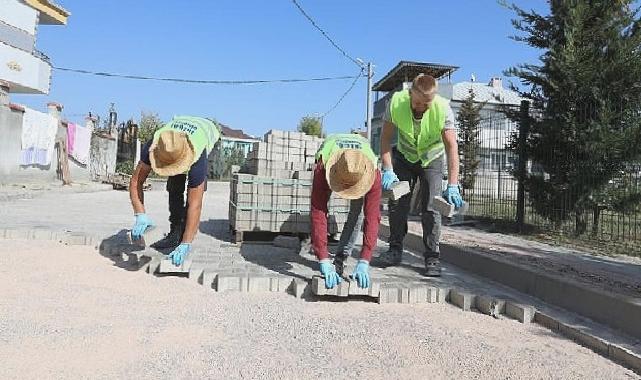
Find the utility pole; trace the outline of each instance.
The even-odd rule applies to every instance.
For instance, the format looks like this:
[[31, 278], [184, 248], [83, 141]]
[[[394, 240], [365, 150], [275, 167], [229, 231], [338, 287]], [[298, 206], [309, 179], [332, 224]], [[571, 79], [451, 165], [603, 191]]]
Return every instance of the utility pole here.
[[372, 68], [372, 63], [368, 61], [367, 68], [367, 95], [366, 100], [367, 98], [366, 115], [366, 127], [367, 139], [371, 141], [371, 130], [372, 108], [371, 102], [372, 84], [373, 71]]

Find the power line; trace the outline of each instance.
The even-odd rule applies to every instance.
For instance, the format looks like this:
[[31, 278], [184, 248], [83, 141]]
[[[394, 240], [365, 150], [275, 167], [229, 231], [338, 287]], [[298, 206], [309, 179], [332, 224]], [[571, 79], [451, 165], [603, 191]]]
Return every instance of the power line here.
[[172, 82], [184, 83], [205, 84], [236, 85], [261, 84], [276, 83], [288, 83], [311, 82], [322, 81], [341, 80], [359, 78], [360, 76], [340, 76], [326, 77], [304, 78], [271, 79], [261, 80], [205, 80], [178, 78], [173, 78], [155, 77], [134, 75], [103, 72], [96, 72], [87, 70], [58, 67], [52, 67], [56, 70], [96, 76], [122, 78], [126, 79], [155, 81]]
[[354, 80], [348, 88], [333, 106], [321, 116], [321, 119], [323, 119], [330, 113], [335, 109], [338, 107], [338, 106], [353, 89], [355, 86], [359, 78], [363, 77], [362, 72], [357, 76], [354, 79]]
[[301, 14], [321, 33], [335, 48], [341, 52], [343, 56], [344, 56], [350, 60], [360, 68], [363, 68], [363, 64], [351, 56], [334, 41], [305, 11], [296, 0], [292, 0], [293, 4], [297, 7]]

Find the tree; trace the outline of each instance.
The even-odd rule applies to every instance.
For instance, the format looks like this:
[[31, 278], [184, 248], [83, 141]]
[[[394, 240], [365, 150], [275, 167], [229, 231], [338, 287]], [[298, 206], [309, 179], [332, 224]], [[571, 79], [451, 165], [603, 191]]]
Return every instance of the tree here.
[[485, 104], [477, 104], [475, 101], [475, 95], [471, 87], [468, 95], [462, 104], [457, 116], [457, 121], [459, 125], [459, 149], [461, 168], [461, 177], [460, 181], [463, 189], [463, 195], [468, 189], [473, 191], [475, 182], [477, 169], [480, 163], [479, 154], [480, 145], [479, 136], [480, 112]]
[[143, 144], [152, 138], [156, 130], [162, 127], [163, 123], [160, 119], [157, 113], [150, 113], [142, 112], [138, 129], [138, 138]]
[[537, 212], [558, 224], [575, 216], [575, 233], [580, 234], [587, 230], [585, 211], [591, 210], [596, 213], [600, 206], [595, 200], [628, 165], [641, 160], [641, 123], [639, 111], [641, 103], [641, 33], [639, 15], [633, 0], [606, 1], [572, 1], [550, 0], [550, 15], [543, 15], [511, 5], [517, 16], [512, 25], [523, 34], [512, 38], [542, 51], [539, 64], [522, 64], [507, 70], [505, 74], [518, 78], [525, 88], [520, 91], [521, 96], [529, 100], [535, 116], [529, 115], [530, 133], [527, 138], [526, 151], [530, 159], [543, 169], [544, 175], [527, 174], [525, 184], [532, 205]]
[[312, 136], [322, 137], [322, 127], [321, 118], [312, 116], [304, 116], [300, 121], [298, 125], [298, 131], [306, 134]]

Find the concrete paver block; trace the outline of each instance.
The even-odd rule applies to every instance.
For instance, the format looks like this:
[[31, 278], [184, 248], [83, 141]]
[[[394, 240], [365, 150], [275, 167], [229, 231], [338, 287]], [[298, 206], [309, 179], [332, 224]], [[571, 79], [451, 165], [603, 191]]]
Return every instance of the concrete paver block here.
[[383, 191], [383, 197], [388, 198], [392, 200], [399, 200], [403, 196], [410, 193], [410, 187], [409, 182], [405, 181], [400, 181], [393, 184], [390, 190]]
[[475, 305], [474, 301], [476, 296], [470, 293], [465, 292], [455, 289], [450, 292], [450, 302], [455, 305], [459, 307], [465, 311], [470, 311]]
[[269, 277], [253, 276], [249, 276], [247, 282], [247, 292], [267, 292], [271, 291], [271, 287], [272, 279]]
[[360, 288], [355, 280], [348, 280], [349, 286], [348, 295], [359, 295], [373, 297], [379, 297], [380, 291], [380, 281], [371, 281], [369, 288]]
[[63, 239], [63, 243], [69, 245], [87, 245], [87, 237], [85, 234], [81, 233], [66, 233]]
[[158, 258], [152, 258], [149, 262], [149, 263], [145, 265], [146, 272], [149, 274], [156, 274], [160, 266], [162, 260]]
[[317, 276], [312, 276], [312, 285], [311, 289], [313, 294], [320, 296], [328, 295], [331, 296], [347, 297], [349, 294], [349, 282], [344, 280], [339, 284], [332, 289], [326, 289], [325, 284], [324, 278]]
[[25, 240], [30, 238], [30, 230], [22, 229], [7, 229], [5, 232], [5, 239]]
[[244, 276], [237, 276], [231, 275], [219, 274], [216, 278], [215, 284], [215, 288], [217, 292], [233, 291], [246, 292], [247, 290], [247, 286], [248, 278]]
[[424, 286], [414, 286], [410, 288], [409, 289], [409, 298], [408, 302], [413, 304], [422, 303], [427, 303], [428, 288]]
[[198, 283], [202, 284], [202, 278], [204, 270], [204, 268], [199, 266], [200, 267], [196, 267], [192, 264], [188, 272], [188, 277], [189, 279]]
[[200, 280], [199, 278], [199, 283], [204, 286], [208, 288], [215, 289], [216, 281], [218, 274], [215, 272], [210, 271], [206, 270], [203, 270], [203, 274], [202, 275]]
[[534, 307], [527, 305], [520, 304], [515, 302], [508, 301], [506, 304], [506, 315], [512, 318], [516, 319], [522, 323], [529, 323], [533, 321], [535, 312], [536, 311]]
[[49, 240], [53, 240], [52, 236], [53, 234], [51, 230], [38, 229], [34, 229], [33, 231], [32, 229], [32, 238], [35, 240], [42, 240], [46, 241]]
[[476, 308], [482, 313], [497, 318], [501, 315], [505, 313], [505, 301], [494, 297], [490, 296], [481, 295], [476, 297], [475, 302]]
[[608, 356], [613, 360], [635, 370], [637, 373], [641, 373], [641, 358], [640, 356], [625, 348], [612, 344], [610, 344], [608, 350]]
[[291, 285], [291, 294], [298, 298], [303, 298], [301, 297], [305, 296], [311, 292], [311, 287], [309, 282], [307, 281], [302, 280], [298, 279], [294, 279]]
[[446, 303], [450, 298], [451, 289], [449, 288], [444, 287], [440, 287], [438, 288], [437, 289], [437, 302], [440, 303]]
[[380, 292], [379, 300], [379, 304], [396, 303], [400, 303], [400, 289], [396, 287], [381, 287]]
[[430, 303], [436, 303], [438, 300], [438, 288], [432, 287], [428, 287], [427, 290], [427, 302]]
[[399, 301], [400, 303], [407, 304], [410, 302], [410, 288], [406, 287], [399, 287], [398, 289]]
[[164, 258], [166, 259], [161, 260], [159, 268], [157, 273], [166, 274], [178, 274], [189, 273], [189, 270], [192, 264], [192, 260], [190, 259], [185, 260], [182, 265], [178, 266], [174, 265], [169, 258]]

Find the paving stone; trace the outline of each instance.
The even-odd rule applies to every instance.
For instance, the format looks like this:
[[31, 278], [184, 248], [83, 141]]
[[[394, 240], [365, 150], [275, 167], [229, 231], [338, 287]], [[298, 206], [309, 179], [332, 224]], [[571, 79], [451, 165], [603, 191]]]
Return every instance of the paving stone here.
[[202, 284], [202, 280], [204, 269], [204, 268], [200, 266], [196, 266], [192, 263], [188, 273], [188, 278], [198, 283]]
[[29, 233], [32, 231], [25, 229], [7, 229], [5, 232], [5, 238], [8, 239], [24, 240], [29, 239], [31, 234]]
[[459, 307], [465, 311], [470, 311], [473, 306], [474, 308], [474, 303], [475, 295], [455, 289], [453, 289], [450, 294], [450, 302], [455, 305]]
[[46, 241], [49, 240], [53, 240], [52, 238], [53, 232], [50, 230], [39, 229], [36, 229], [32, 230], [32, 238], [35, 240], [42, 240]]
[[505, 301], [491, 296], [482, 295], [476, 297], [475, 302], [476, 307], [481, 313], [492, 316], [496, 318], [505, 313]]
[[405, 181], [400, 181], [393, 184], [390, 190], [383, 191], [383, 197], [388, 198], [392, 200], [399, 200], [401, 197], [410, 192], [410, 187], [409, 182]]
[[535, 311], [536, 311], [534, 307], [513, 302], [511, 301], [507, 301], [505, 309], [508, 317], [516, 319], [522, 323], [530, 323], [534, 318]]
[[349, 284], [348, 295], [361, 295], [378, 298], [379, 297], [381, 284], [379, 281], [371, 281], [369, 288], [360, 288], [355, 280], [349, 280], [348, 282]]
[[81, 233], [68, 233], [64, 236], [63, 241], [63, 243], [69, 245], [86, 245], [87, 243], [87, 237], [85, 234]]
[[242, 292], [246, 292], [247, 288], [248, 278], [245, 276], [239, 276], [219, 274], [216, 278], [215, 282], [216, 286], [215, 288], [217, 292], [236, 291]]
[[399, 300], [400, 303], [407, 304], [410, 302], [410, 288], [402, 286], [398, 288]]
[[247, 292], [269, 292], [271, 289], [271, 277], [249, 276], [247, 283]]
[[325, 286], [325, 281], [322, 277], [318, 276], [313, 276], [311, 289], [313, 294], [320, 296], [324, 296], [326, 295], [330, 296], [347, 297], [349, 294], [349, 282], [344, 280], [338, 285], [331, 289], [327, 289]]
[[294, 279], [292, 283], [291, 289], [291, 293], [298, 298], [302, 298], [304, 296], [308, 295], [311, 291], [311, 286], [309, 282], [307, 281], [302, 280], [298, 279]]
[[451, 291], [451, 289], [449, 288], [444, 287], [441, 287], [437, 288], [437, 302], [440, 303], [446, 303], [449, 299]]
[[608, 350], [608, 356], [613, 360], [635, 370], [637, 373], [641, 372], [641, 358], [640, 356], [625, 348], [612, 344], [610, 344]]
[[414, 304], [423, 303], [427, 303], [427, 299], [428, 289], [426, 286], [413, 286], [409, 288], [409, 298], [408, 302]]
[[192, 261], [188, 259], [184, 261], [182, 265], [178, 266], [174, 265], [168, 257], [160, 261], [160, 265], [157, 273], [166, 274], [178, 274], [189, 273], [189, 270], [192, 264]]
[[432, 287], [428, 287], [427, 290], [427, 302], [430, 303], [436, 303], [438, 300], [438, 288]]
[[381, 287], [380, 291], [379, 300], [379, 304], [396, 303], [400, 303], [399, 288], [395, 287]]
[[202, 275], [199, 280], [199, 283], [204, 286], [211, 289], [215, 289], [218, 274], [215, 272], [209, 271], [205, 268]]
[[145, 266], [146, 272], [150, 274], [156, 274], [160, 266], [160, 264], [162, 260], [158, 258], [152, 258]]

